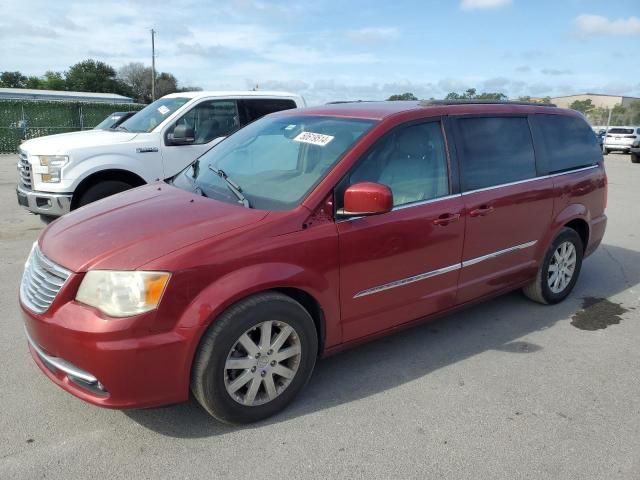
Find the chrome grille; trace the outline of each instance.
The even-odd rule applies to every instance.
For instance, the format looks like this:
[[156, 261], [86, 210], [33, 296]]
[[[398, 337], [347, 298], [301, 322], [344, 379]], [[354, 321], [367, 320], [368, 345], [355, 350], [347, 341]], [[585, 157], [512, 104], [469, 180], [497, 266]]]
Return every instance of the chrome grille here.
[[35, 245], [26, 263], [21, 283], [20, 296], [22, 303], [30, 310], [36, 313], [45, 313], [70, 275], [71, 272], [59, 266], [44, 256], [40, 251], [37, 245]]
[[29, 189], [32, 187], [32, 182], [31, 167], [28, 160], [27, 155], [24, 151], [20, 150], [19, 154], [18, 169], [18, 179], [21, 185]]

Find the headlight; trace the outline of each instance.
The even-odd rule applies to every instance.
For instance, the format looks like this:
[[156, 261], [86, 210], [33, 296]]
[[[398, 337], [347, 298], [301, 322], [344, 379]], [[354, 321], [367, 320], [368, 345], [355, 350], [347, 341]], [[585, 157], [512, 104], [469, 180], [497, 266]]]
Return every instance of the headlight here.
[[94, 307], [106, 314], [113, 317], [126, 317], [146, 312], [155, 309], [159, 304], [170, 276], [168, 272], [122, 271], [95, 270], [87, 272], [76, 295], [76, 300], [83, 303]]
[[50, 155], [37, 157], [41, 166], [46, 167], [41, 174], [43, 183], [59, 183], [61, 179], [61, 170], [68, 162], [68, 156]]

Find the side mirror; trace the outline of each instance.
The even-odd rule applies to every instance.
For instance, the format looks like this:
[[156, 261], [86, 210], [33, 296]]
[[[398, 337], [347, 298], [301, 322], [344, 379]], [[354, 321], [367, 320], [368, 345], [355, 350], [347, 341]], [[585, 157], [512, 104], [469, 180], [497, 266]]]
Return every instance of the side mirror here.
[[371, 182], [363, 182], [352, 185], [346, 189], [344, 196], [344, 208], [337, 212], [342, 216], [366, 216], [386, 213], [392, 210], [393, 206], [393, 196], [392, 192], [388, 186]]
[[170, 140], [175, 145], [182, 145], [191, 144], [195, 142], [195, 137], [193, 128], [183, 124], [179, 124], [181, 125], [176, 125], [173, 131], [173, 134]]

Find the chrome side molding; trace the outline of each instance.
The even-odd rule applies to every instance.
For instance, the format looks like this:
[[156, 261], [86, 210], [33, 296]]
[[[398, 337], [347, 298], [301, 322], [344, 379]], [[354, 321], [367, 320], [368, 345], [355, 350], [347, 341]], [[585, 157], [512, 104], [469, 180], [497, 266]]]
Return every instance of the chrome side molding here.
[[420, 281], [467, 267], [519, 250], [529, 248], [536, 244], [538, 240], [534, 240], [521, 244], [517, 245], [485, 255], [464, 261], [460, 263], [448, 266], [442, 268], [408, 277], [360, 291], [353, 296], [354, 299], [378, 293], [384, 291]]

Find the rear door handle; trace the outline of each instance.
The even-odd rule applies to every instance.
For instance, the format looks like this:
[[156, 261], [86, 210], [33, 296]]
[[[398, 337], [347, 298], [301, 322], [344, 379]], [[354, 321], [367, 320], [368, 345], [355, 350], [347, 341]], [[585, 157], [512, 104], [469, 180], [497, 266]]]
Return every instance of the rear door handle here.
[[484, 216], [490, 214], [494, 209], [494, 207], [486, 205], [483, 205], [478, 208], [470, 211], [469, 216], [473, 217]]
[[445, 226], [455, 222], [459, 220], [460, 216], [460, 214], [447, 213], [441, 215], [437, 218], [433, 220], [433, 224], [437, 226]]

